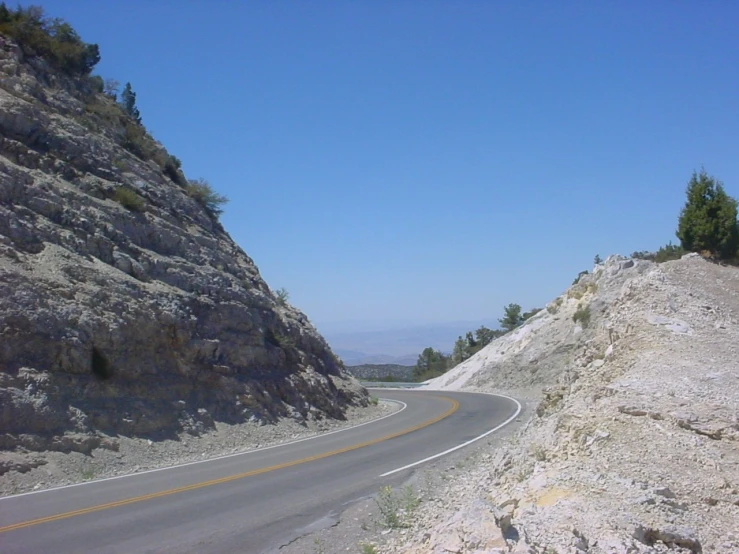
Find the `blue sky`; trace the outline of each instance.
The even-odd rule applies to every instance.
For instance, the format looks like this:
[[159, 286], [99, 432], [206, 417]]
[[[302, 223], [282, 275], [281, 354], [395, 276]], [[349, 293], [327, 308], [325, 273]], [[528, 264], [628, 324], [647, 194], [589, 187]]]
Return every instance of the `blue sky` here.
[[97, 73], [133, 84], [144, 124], [182, 163], [188, 178], [202, 177], [231, 199], [221, 220], [233, 238], [253, 259], [272, 288], [287, 287], [292, 301], [318, 325], [347, 320], [426, 323], [497, 318], [508, 302], [540, 307], [564, 290], [580, 270], [592, 267], [593, 256], [657, 248], [672, 239], [688, 178], [700, 166], [724, 182], [728, 194], [739, 198], [739, 33], [739, 3], [724, 1], [577, 2], [409, 1], [141, 1], [56, 0], [38, 2], [49, 14], [67, 19], [86, 41], [100, 44], [102, 58]]

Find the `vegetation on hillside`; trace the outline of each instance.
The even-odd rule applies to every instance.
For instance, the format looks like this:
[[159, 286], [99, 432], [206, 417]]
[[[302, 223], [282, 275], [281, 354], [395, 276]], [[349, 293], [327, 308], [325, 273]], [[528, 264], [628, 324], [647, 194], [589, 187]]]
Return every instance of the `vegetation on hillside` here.
[[14, 39], [21, 47], [25, 55], [29, 57], [37, 56], [42, 57], [59, 70], [71, 76], [87, 76], [100, 60], [99, 45], [84, 43], [71, 25], [62, 19], [46, 17], [41, 7], [31, 6], [24, 8], [19, 6], [15, 9], [9, 9], [3, 1], [0, 5], [0, 33]]
[[[183, 188], [183, 192], [195, 200], [214, 220], [219, 218], [228, 199], [214, 190], [205, 179], [189, 180], [183, 174], [180, 159], [171, 155], [154, 140], [142, 123], [141, 114], [136, 102], [137, 96], [130, 82], [126, 84], [118, 99], [119, 81], [89, 74], [100, 60], [99, 45], [85, 43], [69, 23], [62, 19], [47, 17], [40, 6], [9, 8], [3, 1], [0, 5], [0, 33], [16, 41], [26, 57], [43, 59], [55, 70], [74, 79], [76, 92], [85, 104], [85, 113], [79, 120], [93, 131], [100, 132], [110, 129], [114, 130], [113, 135], [121, 146], [144, 162], [154, 161], [171, 181]], [[127, 189], [118, 189], [115, 199], [129, 209], [139, 211], [143, 208], [145, 200]]]
[[460, 363], [468, 359], [496, 339], [503, 336], [521, 325], [532, 316], [539, 312], [539, 308], [532, 309], [522, 314], [520, 305], [512, 303], [504, 307], [504, 317], [500, 319], [502, 329], [492, 329], [482, 326], [476, 330], [467, 332], [464, 337], [459, 336], [453, 347], [451, 355], [445, 353], [432, 347], [425, 348], [419, 356], [418, 360], [413, 369], [413, 376], [416, 381], [423, 381], [439, 376]]

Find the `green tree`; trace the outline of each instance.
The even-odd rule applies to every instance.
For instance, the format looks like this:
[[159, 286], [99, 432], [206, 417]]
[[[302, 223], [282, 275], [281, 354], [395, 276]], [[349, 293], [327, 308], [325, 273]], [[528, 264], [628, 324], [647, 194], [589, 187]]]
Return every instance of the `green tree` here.
[[603, 261], [599, 255], [600, 254], [596, 254], [594, 258], [594, 265], [598, 265], [603, 263]]
[[686, 190], [687, 201], [680, 214], [676, 235], [685, 250], [693, 252], [705, 252], [720, 259], [728, 259], [736, 256], [739, 243], [739, 228], [737, 224], [737, 201], [725, 193], [722, 183], [701, 170], [699, 174], [694, 171]]
[[121, 95], [120, 105], [129, 116], [135, 121], [140, 124], [141, 122], [140, 112], [136, 106], [136, 94], [132, 89], [131, 83], [127, 82]]
[[484, 347], [495, 339], [503, 335], [503, 332], [499, 330], [492, 330], [484, 326], [482, 326], [476, 330], [475, 334], [478, 344]]
[[520, 325], [523, 321], [521, 314], [521, 306], [514, 303], [512, 303], [504, 307], [504, 317], [498, 320], [501, 326], [507, 331], [511, 331]]
[[468, 352], [468, 348], [467, 343], [460, 335], [455, 343], [454, 348], [452, 354], [452, 362], [456, 365], [464, 361], [470, 357]]
[[413, 372], [415, 378], [421, 380], [443, 374], [449, 368], [450, 358], [446, 356], [441, 352], [430, 347], [426, 347], [420, 354]]

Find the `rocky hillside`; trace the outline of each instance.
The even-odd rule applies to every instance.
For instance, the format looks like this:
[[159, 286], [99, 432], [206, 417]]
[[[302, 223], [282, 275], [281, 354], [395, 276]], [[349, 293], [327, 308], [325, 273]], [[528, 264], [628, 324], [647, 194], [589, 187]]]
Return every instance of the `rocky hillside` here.
[[712, 264], [693, 254], [664, 265], [612, 256], [519, 329], [493, 342], [472, 358], [431, 383], [430, 387], [513, 393], [529, 400], [530, 420], [514, 437], [481, 453], [476, 463], [449, 482], [437, 502], [423, 504], [413, 530], [386, 542], [383, 551], [448, 553], [485, 552], [629, 554], [634, 553], [739, 553], [739, 269]]
[[217, 220], [217, 212], [188, 184], [175, 159], [114, 101], [93, 77], [69, 75], [23, 46], [0, 34], [0, 449], [20, 452], [50, 450], [89, 452], [96, 447], [117, 448], [115, 436], [162, 438], [212, 429], [216, 422], [271, 422], [287, 417], [300, 421], [344, 417], [347, 407], [368, 404], [367, 392], [348, 374], [304, 314], [277, 298], [260, 276], [255, 264], [229, 237]]

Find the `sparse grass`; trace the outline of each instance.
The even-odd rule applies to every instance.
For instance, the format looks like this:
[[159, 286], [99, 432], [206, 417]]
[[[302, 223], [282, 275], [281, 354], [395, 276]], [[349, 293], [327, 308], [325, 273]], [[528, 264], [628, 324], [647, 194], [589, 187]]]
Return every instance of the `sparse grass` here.
[[579, 300], [587, 293], [594, 294], [598, 289], [596, 282], [589, 282], [586, 284], [581, 284], [579, 283], [571, 288], [567, 293], [567, 298], [573, 298]]
[[143, 210], [145, 203], [143, 199], [135, 192], [125, 187], [118, 187], [113, 194], [113, 199], [124, 207], [132, 211], [136, 211], [138, 212]]
[[96, 98], [90, 102], [85, 104], [84, 108], [87, 113], [96, 116], [107, 123], [118, 123], [125, 114], [117, 103], [108, 101], [102, 101]]
[[578, 321], [583, 328], [587, 328], [589, 324], [591, 315], [589, 306], [580, 306], [577, 310], [573, 315], [573, 320], [576, 324]]
[[95, 474], [95, 469], [92, 467], [86, 467], [82, 469], [81, 474], [82, 478], [87, 481], [88, 480], [92, 480], [95, 478], [96, 472]]
[[574, 289], [570, 290], [567, 294], [568, 298], [573, 298], [577, 300], [579, 300], [584, 296], [584, 292], [582, 289], [578, 288], [579, 289]]
[[376, 406], [378, 405], [379, 401], [379, 400], [376, 396], [372, 395], [370, 395], [369, 401], [371, 405]]
[[374, 544], [369, 543], [360, 543], [360, 550], [361, 554], [377, 554], [377, 551], [378, 552]]
[[325, 550], [323, 542], [320, 539], [316, 538], [314, 540], [314, 553], [317, 554], [325, 554]]
[[522, 482], [530, 476], [533, 472], [533, 467], [527, 467], [529, 466], [522, 468], [519, 472], [515, 474], [516, 479], [518, 482]]

